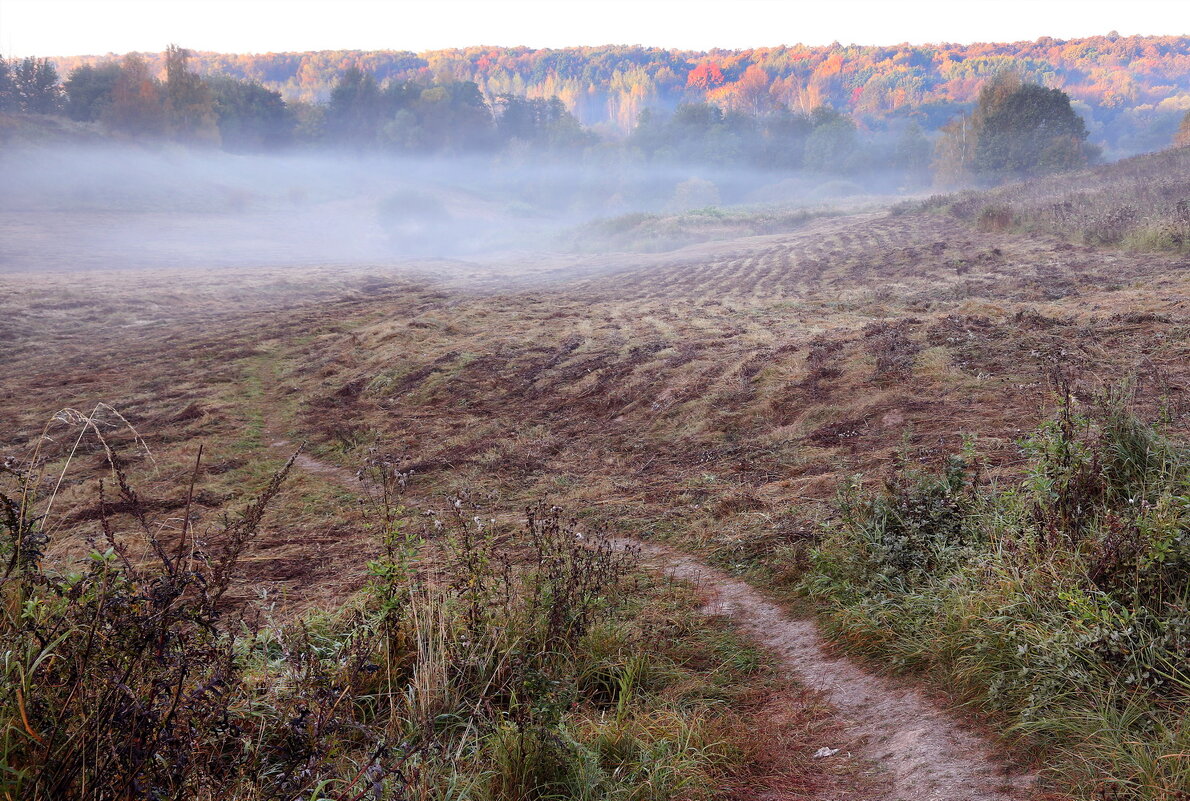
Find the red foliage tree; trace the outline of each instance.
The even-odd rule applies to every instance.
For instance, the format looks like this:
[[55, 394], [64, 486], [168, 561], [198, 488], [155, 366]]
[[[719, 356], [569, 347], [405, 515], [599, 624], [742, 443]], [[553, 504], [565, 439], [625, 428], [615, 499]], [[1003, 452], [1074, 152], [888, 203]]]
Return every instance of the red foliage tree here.
[[724, 77], [718, 64], [712, 61], [707, 61], [698, 65], [688, 74], [686, 86], [706, 91], [724, 84]]

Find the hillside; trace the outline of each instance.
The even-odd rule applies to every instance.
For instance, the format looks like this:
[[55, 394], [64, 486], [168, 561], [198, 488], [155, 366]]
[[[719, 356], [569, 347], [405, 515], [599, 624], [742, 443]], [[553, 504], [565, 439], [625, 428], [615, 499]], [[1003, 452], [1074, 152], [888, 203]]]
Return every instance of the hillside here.
[[[903, 449], [936, 462], [974, 435], [993, 464], [1015, 462], [1015, 439], [1045, 412], [1055, 375], [1065, 375], [1085, 390], [1134, 374], [1179, 397], [1184, 390], [1184, 258], [1093, 247], [1048, 236], [977, 230], [935, 213], [866, 213], [812, 220], [795, 231], [715, 241], [655, 255], [570, 255], [548, 285], [509, 288], [506, 266], [474, 263], [437, 279], [340, 267], [244, 272], [226, 268], [178, 293], [168, 271], [5, 277], [8, 379], [4, 401], [10, 447], [28, 439], [63, 402], [64, 386], [78, 408], [106, 398], [125, 398], [122, 409], [150, 437], [183, 445], [198, 435], [236, 440], [247, 419], [265, 420], [276, 434], [314, 440], [320, 452], [350, 464], [375, 445], [418, 474], [419, 491], [433, 494], [464, 482], [490, 487], [512, 506], [542, 495], [599, 510], [599, 517], [658, 533], [677, 531], [729, 553], [797, 534], [785, 511], [798, 499], [827, 499], [851, 472], [881, 470]], [[240, 447], [268, 455], [260, 430]], [[552, 270], [547, 260], [525, 263], [530, 275]]]
[[[1181, 117], [1190, 107], [1190, 40], [1185, 37], [1124, 37], [1110, 35], [1083, 39], [961, 45], [835, 46], [795, 46], [734, 51], [693, 52], [622, 46], [548, 49], [474, 47], [421, 53], [342, 51], [241, 55], [197, 52], [194, 62], [199, 71], [254, 80], [284, 93], [289, 100], [324, 101], [341, 71], [357, 64], [380, 79], [440, 76], [475, 82], [489, 99], [506, 93], [536, 97], [559, 96], [583, 123], [626, 133], [645, 108], [671, 109], [681, 102], [711, 102], [727, 109], [760, 114], [778, 105], [806, 113], [825, 102], [856, 117], [868, 128], [881, 129], [894, 119], [913, 116], [926, 130], [935, 130], [973, 102], [984, 79], [1001, 71], [1016, 71], [1026, 78], [1065, 90], [1080, 106], [1091, 127], [1092, 140], [1104, 145], [1109, 158], [1166, 147]], [[103, 60], [96, 55], [54, 58], [63, 76], [78, 65]], [[161, 55], [145, 54], [159, 68]]]
[[111, 140], [97, 126], [77, 123], [61, 117], [35, 114], [0, 113], [0, 145], [13, 148], [42, 147], [49, 145], [76, 146], [103, 144]]
[[[1185, 389], [1185, 257], [1089, 245], [1050, 235], [979, 229], [932, 212], [865, 212], [810, 220], [789, 232], [722, 239], [655, 254], [601, 254], [522, 258], [514, 283], [510, 264], [473, 261], [424, 278], [407, 266], [274, 268], [190, 276], [183, 294], [168, 269], [8, 275], [4, 279], [7, 380], [3, 401], [10, 447], [28, 439], [63, 402], [63, 387], [79, 408], [114, 397], [148, 437], [183, 444], [198, 435], [236, 438], [247, 414], [266, 417], [273, 431], [316, 441], [322, 453], [350, 464], [376, 444], [416, 471], [423, 491], [433, 493], [467, 478], [499, 490], [508, 503], [547, 494], [659, 532], [681, 529], [684, 538], [710, 537], [719, 549], [749, 548], [783, 532], [783, 511], [798, 498], [828, 499], [844, 475], [886, 467], [902, 448], [936, 461], [974, 435], [993, 464], [1014, 462], [1015, 438], [1043, 413], [1056, 375], [1065, 375], [1086, 391], [1132, 374], [1157, 383], [1175, 404]], [[244, 386], [257, 386], [252, 412], [242, 406]], [[1161, 155], [1131, 165], [1164, 168]], [[249, 452], [268, 444], [246, 439]]]
[[[658, 235], [684, 218], [630, 217], [614, 250], [507, 254], [443, 266], [429, 261], [206, 270], [123, 268], [0, 275], [0, 340], [5, 345], [0, 450], [18, 455], [36, 446], [55, 496], [46, 562], [69, 565], [145, 508], [161, 518], [164, 552], [181, 554], [192, 517], [216, 532], [191, 548], [200, 555], [222, 544], [219, 516], [264, 490], [299, 442], [303, 455], [220, 596], [230, 606], [264, 605], [271, 617], [334, 609], [411, 568], [394, 553], [433, 574], [458, 550], [469, 573], [436, 579], [460, 594], [444, 609], [485, 610], [483, 637], [496, 637], [516, 599], [481, 595], [526, 560], [557, 580], [563, 565], [591, 565], [576, 581], [622, 587], [634, 612], [594, 612], [591, 637], [514, 643], [459, 635], [455, 682], [412, 720], [468, 739], [484, 697], [460, 682], [494, 663], [510, 710], [523, 686], [543, 694], [542, 729], [499, 717], [467, 758], [510, 762], [511, 732], [537, 732], [610, 782], [626, 780], [612, 766], [675, 757], [663, 744], [727, 742], [735, 752], [673, 769], [692, 783], [657, 791], [672, 799], [694, 786], [741, 798], [774, 789], [826, 798], [947, 797], [947, 781], [978, 799], [1030, 799], [1028, 766], [1042, 767], [1051, 798], [1176, 800], [1186, 785], [1184, 622], [1186, 437], [1190, 434], [1190, 268], [1183, 248], [1137, 249], [1145, 242], [1098, 240], [1030, 221], [1069, 197], [1108, 206], [1124, 172], [1133, 188], [1163, 186], [1155, 206], [1180, 233], [1181, 150], [1057, 178], [913, 204], [815, 211], [766, 229], [766, 213], [743, 210], [672, 243]], [[692, 576], [706, 560], [721, 613], [771, 650], [789, 677], [852, 677], [833, 700], [755, 685], [768, 673], [689, 619], [699, 604], [630, 586], [613, 563], [584, 562], [585, 538], [598, 530], [643, 544], [659, 567]], [[809, 664], [788, 631], [811, 631], [765, 597], [816, 609], [837, 646], [923, 678], [968, 706], [952, 716], [928, 693], [876, 682], [852, 662]], [[311, 653], [335, 653], [326, 616], [262, 649], [275, 661], [304, 635]], [[361, 722], [372, 725], [370, 679], [354, 674], [317, 698], [359, 697]], [[1011, 727], [1017, 766], [981, 751]], [[902, 694], [865, 720], [874, 699], [852, 693], [856, 684]], [[566, 526], [541, 529], [539, 513], [557, 504], [575, 516]], [[492, 658], [498, 651], [564, 655], [550, 664]], [[400, 502], [400, 527], [378, 525], [373, 507]], [[1128, 594], [1143, 561], [1163, 583]], [[808, 757], [831, 742], [844, 746], [834, 763]], [[523, 798], [496, 772], [494, 797]], [[102, 495], [128, 476], [140, 495]], [[726, 768], [757, 755], [757, 775]], [[93, 424], [108, 444], [71, 433]], [[1136, 428], [1121, 408], [1160, 427]], [[782, 735], [756, 743], [768, 724]], [[581, 686], [578, 701], [556, 688]], [[205, 469], [192, 466], [201, 442]]]

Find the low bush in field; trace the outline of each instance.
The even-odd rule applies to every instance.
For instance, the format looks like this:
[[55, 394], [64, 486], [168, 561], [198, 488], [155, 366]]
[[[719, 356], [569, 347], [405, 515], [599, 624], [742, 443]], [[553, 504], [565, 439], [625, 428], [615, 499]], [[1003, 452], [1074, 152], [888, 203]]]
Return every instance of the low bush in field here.
[[1092, 798], [1184, 799], [1190, 786], [1190, 721], [1185, 713], [1190, 699], [1190, 451], [1129, 415], [1123, 402], [1110, 402], [1096, 416], [1080, 416], [1068, 399], [1057, 417], [1021, 443], [1029, 460], [1026, 480], [1018, 487], [984, 486], [976, 477], [973, 457], [956, 458], [942, 476], [904, 471], [879, 492], [866, 492], [854, 483], [840, 495], [841, 520], [812, 553], [802, 586], [826, 606], [829, 629], [849, 646], [909, 668], [925, 670], [1009, 718], [1016, 730], [1037, 736], [1064, 751], [1083, 779], [1082, 794]]
[[[181, 517], [159, 519], [133, 490], [117, 456], [108, 450], [115, 490], [101, 501], [103, 537], [84, 566], [71, 572], [46, 565], [46, 477], [66, 467], [48, 458], [5, 464], [0, 505], [0, 671], [0, 798], [34, 801], [69, 799], [335, 799], [694, 799], [707, 797], [736, 759], [719, 708], [748, 670], [697, 672], [698, 649], [735, 648], [690, 623], [694, 603], [670, 587], [637, 583], [633, 554], [578, 534], [556, 509], [532, 510], [521, 536], [502, 544], [462, 502], [418, 531], [394, 500], [404, 479], [379, 462], [369, 468], [379, 542], [363, 595], [336, 612], [308, 615], [286, 624], [261, 624], [258, 612], [227, 602], [238, 563], [257, 532], [291, 465], [285, 465], [245, 510], [199, 531], [186, 504]], [[422, 561], [428, 536], [442, 555], [432, 565]], [[117, 518], [138, 532], [133, 538], [117, 525]]]

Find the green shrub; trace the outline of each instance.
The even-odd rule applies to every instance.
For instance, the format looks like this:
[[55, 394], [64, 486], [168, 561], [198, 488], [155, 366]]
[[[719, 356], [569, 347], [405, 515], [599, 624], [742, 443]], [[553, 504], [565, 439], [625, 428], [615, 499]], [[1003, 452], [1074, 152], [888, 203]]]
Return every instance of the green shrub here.
[[1081, 792], [1088, 798], [1176, 799], [1190, 787], [1184, 708], [1190, 697], [1190, 462], [1190, 452], [1132, 416], [1118, 394], [1092, 415], [1077, 415], [1069, 398], [1054, 418], [1021, 443], [1029, 464], [1020, 487], [983, 486], [958, 459], [940, 476], [905, 471], [874, 495], [853, 484], [840, 495], [840, 524], [813, 553], [802, 587], [825, 605], [828, 628], [851, 647], [933, 675], [989, 708], [1005, 714], [1015, 728], [1063, 750], [1082, 777]]

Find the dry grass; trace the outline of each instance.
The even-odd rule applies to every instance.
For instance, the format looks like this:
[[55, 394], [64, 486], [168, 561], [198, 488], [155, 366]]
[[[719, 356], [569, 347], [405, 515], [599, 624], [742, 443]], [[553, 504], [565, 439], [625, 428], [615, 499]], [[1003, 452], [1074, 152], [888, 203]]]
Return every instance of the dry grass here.
[[[102, 409], [91, 415], [64, 414], [56, 420], [78, 432], [68, 463], [85, 439], [103, 450], [115, 489], [98, 498], [103, 535], [82, 569], [65, 571], [43, 557], [55, 495], [54, 455], [48, 447], [26, 463], [5, 463], [0, 474], [0, 642], [5, 680], [0, 691], [0, 797], [35, 801], [180, 798], [237, 799], [480, 798], [513, 801], [563, 794], [571, 798], [710, 798], [712, 789], [743, 774], [746, 721], [758, 719], [766, 699], [792, 694], [758, 655], [721, 626], [698, 620], [692, 591], [634, 574], [635, 553], [597, 537], [579, 535], [556, 507], [532, 509], [517, 538], [496, 537], [479, 509], [457, 499], [448, 513], [418, 520], [397, 504], [410, 478], [381, 458], [368, 464], [361, 493], [374, 540], [365, 591], [332, 613], [278, 619], [268, 603], [227, 602], [240, 561], [300, 453], [290, 458], [255, 500], [222, 521], [202, 522], [192, 505], [202, 464], [197, 456], [175, 508], [141, 496], [129, 483], [114, 437], [103, 434]], [[803, 755], [823, 709], [806, 704], [772, 729]], [[822, 771], [807, 763], [797, 776], [806, 788], [815, 786]]]
[[1039, 179], [984, 193], [968, 192], [931, 198], [919, 207], [948, 209], [956, 218], [973, 221], [980, 230], [1005, 231], [1014, 228], [1056, 234], [1087, 245], [1117, 247], [1140, 252], [1190, 252], [1190, 152], [1190, 148], [1184, 147], [1121, 161], [1104, 167]]
[[[1183, 257], [1069, 243], [1065, 237], [967, 225], [944, 215], [863, 213], [809, 221], [798, 231], [703, 243], [667, 253], [533, 258], [513, 280], [514, 264], [475, 265], [435, 277], [388, 269], [327, 268], [280, 271], [57, 273], [0, 276], [1, 455], [22, 458], [38, 447], [52, 478], [74, 454], [48, 523], [62, 533], [49, 544], [50, 563], [71, 565], [122, 511], [95, 504], [97, 484], [108, 468], [103, 448], [42, 427], [55, 410], [113, 404], [146, 440], [154, 460], [128, 447], [134, 437], [123, 419], [100, 415], [95, 424], [130, 456], [126, 467], [146, 506], [166, 518], [180, 514], [174, 489], [188, 479], [199, 443], [206, 451], [187, 517], [204, 526], [263, 489], [289, 453], [276, 442], [306, 443], [307, 451], [338, 470], [298, 469], [248, 545], [225, 597], [237, 607], [260, 601], [278, 621], [338, 605], [367, 582], [365, 562], [377, 552], [354, 472], [366, 460], [385, 460], [409, 476], [404, 501], [427, 521], [454, 497], [463, 497], [491, 522], [492, 537], [515, 544], [520, 510], [546, 500], [581, 512], [580, 530], [602, 526], [647, 538], [674, 539], [741, 570], [774, 553], [795, 572], [824, 503], [850, 474], [886, 475], [904, 460], [937, 464], [973, 436], [990, 475], [1015, 476], [1022, 467], [1017, 439], [1047, 412], [1056, 375], [1081, 399], [1125, 376], [1137, 376], [1139, 413], [1163, 417], [1175, 437], [1189, 428], [1190, 300]], [[761, 695], [752, 712], [797, 718], [802, 701]], [[420, 694], [430, 715], [442, 683], [426, 672]], [[754, 757], [762, 765], [791, 764], [778, 743]], [[613, 747], [625, 733], [593, 725], [589, 735]], [[661, 714], [640, 731], [668, 726]], [[763, 783], [760, 775], [741, 777], [741, 786]], [[516, 750], [494, 734], [493, 747]]]
[[[7, 345], [0, 411], [11, 422], [0, 447], [16, 451], [35, 438], [41, 421], [57, 407], [113, 401], [146, 432], [159, 463], [131, 465], [148, 494], [186, 468], [197, 441], [205, 441], [212, 472], [198, 487], [199, 509], [210, 516], [263, 482], [280, 458], [274, 440], [308, 441], [311, 452], [352, 472], [372, 447], [414, 471], [413, 501], [429, 509], [463, 486], [484, 488], [498, 514], [546, 497], [635, 532], [724, 545], [770, 534], [782, 509], [833, 494], [839, 478], [853, 471], [881, 472], [902, 454], [929, 461], [957, 449], [964, 433], [977, 437], [995, 469], [1013, 470], [1016, 439], [1048, 404], [1054, 370], [1071, 372], [1084, 392], [1122, 375], [1140, 375], [1143, 403], [1169, 408], [1174, 427], [1184, 427], [1188, 310], [1185, 273], [1177, 256], [1140, 256], [1000, 230], [981, 231], [932, 214], [864, 214], [813, 220], [795, 232], [706, 243], [663, 254], [573, 256], [524, 264], [537, 279], [500, 280], [513, 265], [475, 266], [476, 279], [418, 277], [388, 270], [227, 271], [200, 276], [141, 272], [5, 277], [0, 282], [0, 335]], [[328, 605], [359, 584], [359, 513], [349, 489], [327, 476], [307, 473], [249, 553], [244, 597], [266, 589], [289, 605]], [[83, 478], [63, 487], [61, 514], [84, 513], [94, 488]], [[58, 542], [55, 554], [78, 553], [69, 542]]]

